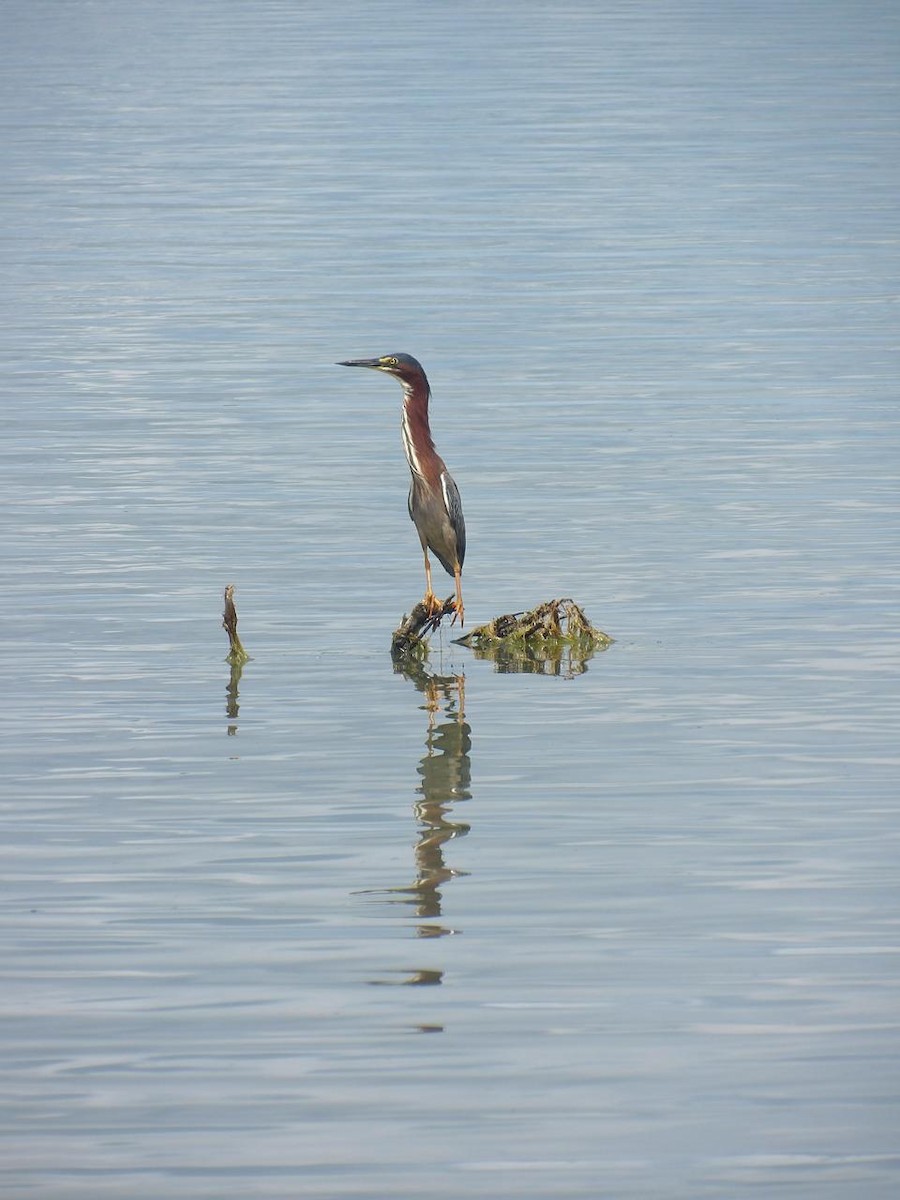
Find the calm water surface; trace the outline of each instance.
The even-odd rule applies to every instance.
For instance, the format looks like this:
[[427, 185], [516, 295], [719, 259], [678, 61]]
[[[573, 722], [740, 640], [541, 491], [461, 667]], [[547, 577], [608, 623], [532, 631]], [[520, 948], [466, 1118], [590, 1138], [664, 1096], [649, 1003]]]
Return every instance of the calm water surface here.
[[[403, 5], [37, 0], [2, 5], [3, 383], [2, 493], [4, 638], [1, 1177], [4, 1197], [257, 1198], [886, 1198], [898, 1192], [898, 585], [897, 222], [898, 12], [888, 3], [526, 3]], [[336, 369], [335, 360], [396, 350], [417, 354], [433, 378], [435, 436], [461, 487], [471, 539], [464, 589], [470, 622], [570, 594], [617, 640], [607, 653], [542, 674], [501, 673], [443, 635], [420, 670], [392, 670], [388, 635], [423, 586], [398, 433], [399, 390], [391, 380]], [[251, 662], [232, 679], [219, 615], [232, 581]]]

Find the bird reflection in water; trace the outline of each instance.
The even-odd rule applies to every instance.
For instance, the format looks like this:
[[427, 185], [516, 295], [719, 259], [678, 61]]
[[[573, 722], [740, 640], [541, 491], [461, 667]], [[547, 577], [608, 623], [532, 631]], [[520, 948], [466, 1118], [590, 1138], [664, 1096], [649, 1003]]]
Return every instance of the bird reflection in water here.
[[[400, 671], [425, 697], [423, 708], [428, 714], [426, 750], [417, 770], [420, 778], [414, 812], [419, 828], [419, 837], [415, 848], [416, 880], [408, 887], [392, 889], [393, 894], [406, 896], [406, 903], [414, 905], [417, 916], [426, 919], [439, 918], [442, 912], [442, 888], [448, 881], [466, 873], [446, 864], [444, 850], [448, 842], [467, 835], [470, 825], [451, 818], [455, 804], [471, 798], [471, 729], [465, 718], [464, 675], [443, 676], [430, 673], [423, 664], [405, 665]], [[419, 937], [437, 937], [454, 931], [435, 924], [421, 924], [417, 930]]]
[[[471, 798], [471, 729], [465, 718], [464, 675], [434, 675], [421, 663], [406, 663], [394, 669], [412, 682], [425, 699], [422, 709], [427, 713], [425, 752], [418, 766], [419, 781], [414, 811], [419, 833], [414, 852], [416, 876], [410, 885], [387, 889], [391, 902], [411, 905], [419, 921], [415, 934], [420, 938], [437, 938], [459, 932], [440, 923], [438, 919], [442, 916], [442, 888], [449, 881], [466, 873], [448, 864], [445, 855], [447, 844], [469, 833], [469, 824], [452, 818], [455, 805]], [[443, 971], [428, 969], [401, 971], [397, 979], [371, 981], [419, 986], [435, 986], [442, 982]]]

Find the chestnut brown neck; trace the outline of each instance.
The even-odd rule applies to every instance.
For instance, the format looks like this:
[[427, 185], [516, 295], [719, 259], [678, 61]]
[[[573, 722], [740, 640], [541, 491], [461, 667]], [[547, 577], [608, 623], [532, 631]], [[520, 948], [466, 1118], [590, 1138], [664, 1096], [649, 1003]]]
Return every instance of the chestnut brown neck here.
[[412, 382], [403, 381], [403, 409], [401, 423], [401, 430], [404, 449], [408, 463], [412, 472], [428, 482], [436, 485], [446, 467], [435, 449], [430, 430], [428, 415], [428, 404], [431, 391], [425, 378]]

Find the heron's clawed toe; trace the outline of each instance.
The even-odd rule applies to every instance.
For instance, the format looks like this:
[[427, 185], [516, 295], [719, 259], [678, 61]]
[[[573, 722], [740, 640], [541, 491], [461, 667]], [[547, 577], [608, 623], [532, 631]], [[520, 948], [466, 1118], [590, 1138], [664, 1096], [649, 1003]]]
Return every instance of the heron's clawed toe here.
[[429, 589], [424, 596], [422, 603], [429, 615], [433, 617], [443, 613], [443, 602]]

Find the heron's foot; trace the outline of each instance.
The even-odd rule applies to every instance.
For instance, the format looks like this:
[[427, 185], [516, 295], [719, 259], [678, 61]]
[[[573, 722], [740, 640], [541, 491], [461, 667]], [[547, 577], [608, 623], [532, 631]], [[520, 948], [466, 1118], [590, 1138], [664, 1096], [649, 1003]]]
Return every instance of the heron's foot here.
[[464, 607], [461, 599], [454, 600], [454, 614], [451, 623], [451, 628], [458, 621], [461, 629], [464, 625]]
[[429, 617], [436, 617], [443, 614], [444, 604], [429, 588], [424, 597], [422, 603]]
[[429, 589], [420, 603], [426, 614], [427, 628], [432, 631], [438, 629], [444, 616], [452, 615], [451, 627], [457, 620], [462, 618], [462, 612], [456, 600], [452, 597], [442, 600]]

